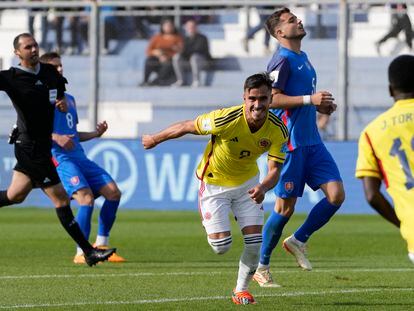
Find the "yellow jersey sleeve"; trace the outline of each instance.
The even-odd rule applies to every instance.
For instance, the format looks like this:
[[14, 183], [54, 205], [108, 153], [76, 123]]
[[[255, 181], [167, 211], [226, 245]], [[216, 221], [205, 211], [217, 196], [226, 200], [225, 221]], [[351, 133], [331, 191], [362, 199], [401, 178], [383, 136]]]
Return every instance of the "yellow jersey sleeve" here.
[[243, 105], [215, 110], [205, 114], [198, 116], [195, 121], [195, 127], [197, 131], [201, 135], [207, 135], [211, 134], [214, 135], [218, 135], [222, 132], [226, 131], [226, 128], [230, 125], [232, 121], [243, 115]]
[[359, 140], [358, 149], [358, 156], [355, 175], [357, 178], [370, 177], [374, 177], [382, 180], [382, 175], [379, 167], [378, 160], [376, 157], [370, 138], [366, 130], [361, 133]]
[[197, 131], [200, 135], [206, 135], [213, 134], [214, 128], [214, 111], [198, 116], [195, 121], [195, 127]]

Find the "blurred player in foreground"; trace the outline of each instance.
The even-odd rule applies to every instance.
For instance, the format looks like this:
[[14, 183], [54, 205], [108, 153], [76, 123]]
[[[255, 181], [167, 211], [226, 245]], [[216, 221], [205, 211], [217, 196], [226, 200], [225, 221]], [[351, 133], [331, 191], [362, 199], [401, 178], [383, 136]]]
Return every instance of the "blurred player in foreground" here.
[[[244, 237], [244, 249], [240, 259], [237, 284], [232, 294], [232, 301], [236, 304], [254, 304], [255, 300], [248, 290], [248, 285], [257, 267], [262, 239], [261, 232], [264, 219], [264, 212], [262, 204], [266, 192], [275, 186], [279, 178], [280, 170], [285, 158], [285, 145], [288, 135], [287, 128], [273, 113], [269, 112], [269, 106], [271, 102], [271, 81], [266, 73], [252, 75], [247, 78], [244, 85], [243, 105], [213, 111], [199, 116], [194, 120], [183, 121], [172, 125], [166, 129], [154, 135], [143, 135], [142, 142], [145, 149], [149, 149], [167, 140], [177, 138], [186, 134], [205, 135], [211, 135], [202, 159], [197, 169], [197, 176], [200, 180], [199, 199], [199, 209], [203, 225], [208, 236], [207, 240], [215, 253], [224, 254], [230, 249], [232, 242], [228, 212], [232, 211], [238, 223]], [[259, 171], [256, 161], [264, 152], [268, 152], [268, 172], [263, 181], [259, 183]]]
[[263, 241], [259, 266], [254, 278], [262, 287], [279, 286], [274, 284], [270, 271], [270, 257], [280, 238], [284, 227], [293, 213], [297, 199], [303, 195], [304, 187], [306, 183], [315, 191], [320, 188], [326, 196], [313, 207], [304, 223], [290, 236], [283, 241], [283, 247], [296, 258], [297, 264], [305, 270], [311, 270], [312, 266], [306, 256], [306, 243], [312, 234], [324, 226], [340, 207], [345, 197], [341, 176], [335, 162], [322, 141], [316, 125], [316, 112], [331, 114], [336, 108], [332, 94], [326, 91], [315, 92], [317, 80], [316, 73], [307, 56], [301, 49], [301, 42], [306, 34], [301, 21], [285, 7], [273, 13], [266, 22], [266, 27], [272, 36], [278, 40], [280, 47], [269, 62], [267, 70], [273, 79], [272, 92], [273, 96], [271, 106], [272, 110], [285, 124], [289, 130], [288, 150], [279, 181], [274, 191], [277, 197], [274, 210], [267, 220], [263, 230]]
[[[389, 91], [395, 102], [393, 106], [368, 124], [361, 134], [359, 141], [359, 149], [356, 170], [356, 177], [362, 179], [366, 199], [371, 206], [388, 221], [400, 228], [401, 235], [406, 240], [408, 247], [408, 257], [414, 264], [414, 179], [413, 175], [414, 161], [414, 55], [403, 55], [394, 59], [389, 66], [388, 70], [389, 86]], [[380, 188], [382, 181], [394, 202], [395, 210], [392, 205], [381, 192]]]
[[[121, 193], [116, 184], [109, 174], [95, 163], [87, 158], [80, 142], [90, 140], [94, 138], [101, 137], [108, 127], [106, 122], [98, 123], [94, 132], [78, 132], [77, 129], [78, 118], [74, 96], [65, 93], [66, 100], [68, 108], [68, 112], [55, 111], [54, 119], [52, 155], [54, 160], [59, 177], [68, 195], [78, 201], [79, 207], [76, 219], [85, 237], [88, 239], [91, 231], [91, 219], [94, 206], [94, 198], [101, 195], [105, 198], [98, 220], [98, 234], [94, 246], [100, 249], [108, 249], [109, 241], [109, 233], [114, 223], [121, 196]], [[56, 68], [60, 75], [63, 75], [63, 67], [59, 53], [52, 52], [44, 54], [40, 58], [40, 62], [52, 65]], [[77, 264], [84, 264], [85, 260], [82, 249], [78, 245], [76, 254], [73, 261]], [[123, 262], [126, 260], [114, 252], [107, 261], [114, 262]]]
[[86, 263], [90, 266], [105, 260], [113, 253], [116, 249], [100, 250], [92, 247], [86, 239], [74, 218], [70, 205], [70, 201], [60, 181], [51, 157], [53, 121], [55, 110], [66, 111], [67, 106], [64, 94], [66, 80], [56, 70], [53, 66], [39, 63], [39, 47], [33, 36], [27, 33], [17, 35], [13, 42], [15, 55], [19, 58], [20, 63], [15, 67], [0, 72], [0, 90], [5, 91], [10, 98], [17, 113], [17, 126], [11, 133], [9, 143], [13, 143], [17, 162], [14, 168], [12, 179], [9, 187], [5, 190], [0, 191], [0, 207], [11, 205], [17, 203], [22, 203], [33, 188], [40, 188], [50, 199], [53, 203], [58, 217], [62, 225], [75, 242], [84, 250]]

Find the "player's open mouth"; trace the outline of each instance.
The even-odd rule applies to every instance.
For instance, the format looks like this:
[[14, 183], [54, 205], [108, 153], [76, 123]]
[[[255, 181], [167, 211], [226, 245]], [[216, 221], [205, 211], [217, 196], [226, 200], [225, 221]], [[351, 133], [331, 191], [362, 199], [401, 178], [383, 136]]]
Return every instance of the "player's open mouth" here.
[[253, 108], [252, 110], [251, 108], [251, 113], [257, 117], [258, 116], [260, 116], [264, 114], [265, 113], [265, 109], [263, 108]]

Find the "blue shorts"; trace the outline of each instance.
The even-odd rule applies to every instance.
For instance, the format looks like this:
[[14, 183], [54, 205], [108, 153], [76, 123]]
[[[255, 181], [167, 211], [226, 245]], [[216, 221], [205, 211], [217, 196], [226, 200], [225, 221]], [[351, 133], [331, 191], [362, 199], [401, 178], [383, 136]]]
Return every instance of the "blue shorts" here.
[[83, 188], [90, 188], [95, 196], [95, 197], [99, 196], [100, 189], [107, 184], [113, 181], [112, 177], [102, 168], [100, 167], [94, 162], [88, 159], [81, 160], [76, 160], [76, 163], [66, 160], [60, 163], [56, 168], [64, 188], [70, 197], [77, 191]]
[[316, 145], [299, 147], [290, 152], [287, 153], [285, 162], [281, 172], [280, 180], [274, 190], [277, 197], [283, 198], [302, 197], [306, 182], [315, 192], [323, 184], [333, 181], [342, 181], [338, 168], [334, 160], [324, 144], [318, 144]]

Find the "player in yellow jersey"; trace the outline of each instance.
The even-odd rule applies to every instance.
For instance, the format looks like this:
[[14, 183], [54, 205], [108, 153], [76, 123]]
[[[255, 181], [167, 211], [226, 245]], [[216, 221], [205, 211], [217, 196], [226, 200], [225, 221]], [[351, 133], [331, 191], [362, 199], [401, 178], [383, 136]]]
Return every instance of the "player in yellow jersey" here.
[[[248, 291], [248, 285], [257, 267], [262, 239], [261, 232], [264, 219], [264, 212], [262, 204], [266, 192], [276, 185], [285, 156], [285, 151], [288, 134], [287, 128], [278, 118], [269, 111], [269, 106], [272, 98], [271, 91], [271, 81], [266, 73], [252, 75], [247, 78], [244, 85], [243, 105], [213, 111], [199, 116], [194, 120], [183, 121], [172, 125], [166, 129], [154, 135], [142, 135], [142, 142], [145, 149], [149, 149], [164, 141], [182, 136], [186, 134], [205, 135], [211, 135], [211, 139], [207, 145], [202, 159], [197, 169], [197, 175], [200, 180], [199, 201], [199, 208], [208, 241], [215, 253], [224, 254], [229, 250], [232, 243], [232, 239], [228, 214], [232, 210], [244, 237], [244, 249], [240, 259], [237, 283], [232, 295], [232, 299], [235, 304], [252, 304], [256, 302], [253, 297]], [[259, 183], [259, 171], [256, 161], [260, 155], [268, 152], [268, 172], [263, 181]]]
[[[408, 256], [414, 264], [414, 179], [413, 175], [414, 163], [414, 56], [408, 55], [402, 55], [393, 60], [388, 69], [390, 95], [394, 98], [395, 102], [393, 106], [370, 123], [361, 134], [359, 142], [359, 152], [356, 169], [356, 177], [362, 179], [366, 198], [370, 205], [391, 223], [400, 228], [401, 234], [408, 244]], [[382, 180], [393, 200], [395, 209], [379, 190]]]

